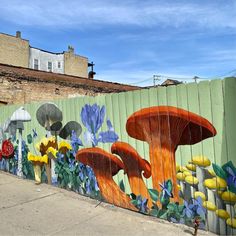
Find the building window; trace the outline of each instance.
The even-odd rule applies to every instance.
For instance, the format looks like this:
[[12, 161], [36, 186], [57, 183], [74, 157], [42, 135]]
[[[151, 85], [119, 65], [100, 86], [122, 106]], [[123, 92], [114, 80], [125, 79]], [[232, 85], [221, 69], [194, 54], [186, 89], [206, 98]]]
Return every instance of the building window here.
[[48, 71], [51, 72], [52, 72], [52, 62], [48, 62]]
[[34, 69], [37, 70], [39, 69], [38, 59], [34, 59]]
[[58, 62], [58, 67], [60, 70], [61, 66], [61, 62]]

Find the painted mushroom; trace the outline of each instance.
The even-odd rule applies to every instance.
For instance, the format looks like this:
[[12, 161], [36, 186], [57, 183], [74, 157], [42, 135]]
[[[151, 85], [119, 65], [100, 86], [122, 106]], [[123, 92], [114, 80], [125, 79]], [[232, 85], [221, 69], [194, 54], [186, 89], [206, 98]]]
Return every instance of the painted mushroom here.
[[145, 198], [148, 199], [148, 206], [150, 210], [152, 206], [152, 199], [151, 199], [146, 186], [143, 180], [142, 175], [142, 171], [145, 178], [149, 178], [151, 175], [151, 167], [149, 163], [139, 155], [135, 149], [127, 143], [121, 142], [115, 142], [111, 147], [111, 151], [113, 154], [117, 154], [122, 160], [124, 164], [124, 170], [126, 174], [127, 172], [128, 178], [132, 192], [136, 195], [140, 195]]
[[[220, 191], [224, 190], [227, 186], [227, 184], [225, 180], [219, 177], [215, 177], [211, 179], [206, 179], [203, 184], [206, 187], [207, 191], [207, 197], [208, 201], [212, 202], [213, 204], [217, 206], [217, 208], [222, 209], [224, 208], [224, 205], [221, 199], [218, 194], [218, 191]], [[213, 215], [211, 219], [210, 217], [208, 220], [208, 224], [212, 231], [212, 232], [219, 233], [220, 231], [219, 225], [220, 221], [220, 217], [216, 216], [218, 215]]]
[[25, 107], [21, 107], [15, 111], [12, 115], [10, 119], [10, 121], [17, 127], [15, 128], [19, 130], [18, 142], [19, 140], [18, 149], [18, 166], [17, 175], [22, 178], [23, 177], [22, 164], [22, 132], [24, 129], [24, 127], [23, 122], [27, 122], [31, 121], [31, 117], [29, 113], [23, 108]]
[[199, 179], [198, 190], [207, 194], [207, 191], [204, 185], [204, 180], [211, 177], [207, 168], [207, 167], [211, 165], [211, 162], [208, 157], [200, 155], [198, 156], [193, 156], [191, 162], [192, 164], [196, 165], [196, 177]]
[[118, 186], [113, 179], [113, 176], [117, 174], [119, 170], [124, 169], [124, 166], [120, 159], [113, 155], [97, 147], [87, 148], [78, 151], [76, 155], [76, 160], [86, 165], [90, 166], [93, 170], [95, 174], [99, 187], [101, 193], [105, 200], [110, 203], [119, 206], [137, 211], [133, 204], [132, 206], [131, 200]]
[[203, 203], [203, 207], [207, 209], [207, 222], [208, 230], [212, 232], [217, 233], [219, 232], [219, 223], [217, 221], [217, 216], [215, 212], [217, 208], [215, 204], [213, 202], [209, 201], [204, 201]]
[[226, 225], [226, 221], [229, 217], [230, 219], [230, 216], [228, 212], [226, 210], [222, 209], [217, 209], [216, 212], [215, 212], [219, 219], [219, 232], [217, 232], [221, 235], [225, 235], [227, 234]]
[[70, 139], [72, 134], [72, 131], [74, 131], [77, 137], [81, 134], [82, 130], [82, 128], [80, 124], [78, 122], [74, 121], [69, 121], [60, 131], [59, 136], [64, 139]]
[[179, 144], [180, 145], [191, 145], [199, 142], [205, 139], [216, 135], [216, 131], [212, 124], [207, 120], [200, 116], [191, 112], [179, 108], [168, 106], [156, 106], [153, 107], [141, 109], [130, 116], [127, 121], [126, 126], [127, 133], [132, 137], [139, 140], [148, 142], [149, 146], [150, 159], [153, 185], [154, 188], [160, 190], [159, 184], [169, 179], [172, 181], [174, 189], [174, 200], [178, 202], [178, 190], [176, 180], [176, 173], [175, 152]]
[[[56, 135], [62, 127], [62, 123], [61, 122], [63, 117], [62, 114], [61, 110], [53, 103], [49, 103], [49, 102], [41, 105], [38, 109], [36, 113], [36, 117], [40, 125], [44, 127], [47, 131], [47, 136]], [[54, 181], [57, 177], [55, 173], [55, 162], [52, 158], [48, 166], [50, 170], [51, 174], [51, 178], [50, 176], [49, 179]]]

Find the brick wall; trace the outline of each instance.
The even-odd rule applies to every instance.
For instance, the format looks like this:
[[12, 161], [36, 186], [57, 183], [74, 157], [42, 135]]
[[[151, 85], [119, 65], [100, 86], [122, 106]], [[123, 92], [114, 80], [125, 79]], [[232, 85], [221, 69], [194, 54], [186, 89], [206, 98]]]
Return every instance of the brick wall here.
[[80, 75], [78, 76], [86, 78], [88, 77], [88, 59], [85, 57], [83, 57], [76, 55], [72, 52], [65, 52], [64, 55], [64, 73], [68, 75], [72, 75], [76, 76]]
[[0, 64], [0, 105], [6, 104], [13, 104], [28, 103], [32, 101], [46, 101], [56, 99], [65, 98], [88, 95], [89, 96], [95, 96], [99, 94], [108, 93], [119, 92], [139, 89], [139, 87], [131, 86], [108, 82], [101, 81], [82, 78], [78, 77], [33, 70], [31, 69], [16, 67]]
[[24, 67], [28, 67], [29, 61], [29, 42], [26, 40], [9, 35], [0, 33], [0, 63], [8, 64], [11, 65]]

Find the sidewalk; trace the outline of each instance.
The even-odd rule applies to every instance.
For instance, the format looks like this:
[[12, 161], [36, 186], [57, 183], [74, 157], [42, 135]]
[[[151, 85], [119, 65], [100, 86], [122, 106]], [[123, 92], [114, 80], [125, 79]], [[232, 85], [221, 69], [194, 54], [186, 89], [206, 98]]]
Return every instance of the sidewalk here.
[[[162, 235], [169, 236], [176, 235], [187, 236], [192, 235], [193, 229], [182, 225], [176, 225], [127, 210], [118, 208], [108, 204], [104, 203], [99, 204], [98, 201], [78, 195], [78, 194], [44, 184], [40, 185], [35, 185], [33, 181], [19, 179], [16, 177], [0, 171], [0, 235], [93, 235], [117, 235], [121, 236], [126, 235], [132, 236], [145, 235]], [[198, 235], [215, 235], [211, 233], [200, 230]]]

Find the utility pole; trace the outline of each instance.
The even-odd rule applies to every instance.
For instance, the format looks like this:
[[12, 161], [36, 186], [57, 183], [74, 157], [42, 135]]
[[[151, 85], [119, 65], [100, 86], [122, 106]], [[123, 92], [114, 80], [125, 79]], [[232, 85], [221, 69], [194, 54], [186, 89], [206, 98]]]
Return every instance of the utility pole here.
[[160, 76], [158, 75], [153, 75], [153, 82], [154, 86], [158, 86], [156, 84], [156, 81], [160, 81]]
[[198, 76], [194, 76], [193, 79], [195, 82], [196, 83], [198, 82], [196, 81], [200, 78]]

